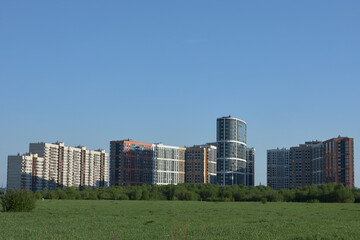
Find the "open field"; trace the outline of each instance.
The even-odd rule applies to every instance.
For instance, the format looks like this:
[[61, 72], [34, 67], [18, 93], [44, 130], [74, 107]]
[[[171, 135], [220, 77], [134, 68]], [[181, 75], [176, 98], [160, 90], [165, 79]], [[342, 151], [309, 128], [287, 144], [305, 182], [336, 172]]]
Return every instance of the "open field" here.
[[256, 202], [201, 202], [179, 201], [132, 201], [80, 200], [46, 200], [37, 202], [37, 207], [33, 212], [25, 213], [6, 213], [0, 212], [0, 239], [360, 239], [360, 204], [288, 203], [271, 203], [263, 204]]

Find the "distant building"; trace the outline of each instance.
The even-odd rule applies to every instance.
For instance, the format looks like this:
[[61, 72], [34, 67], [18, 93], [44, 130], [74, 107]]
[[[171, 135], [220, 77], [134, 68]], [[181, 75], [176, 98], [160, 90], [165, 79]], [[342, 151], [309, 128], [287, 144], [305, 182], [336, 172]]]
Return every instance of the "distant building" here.
[[186, 148], [171, 146], [160, 144], [155, 144], [136, 142], [129, 139], [128, 140], [116, 141], [110, 141], [110, 185], [133, 185], [152, 184], [160, 185], [185, 183], [185, 152]]
[[312, 184], [312, 161], [313, 147], [322, 142], [318, 141], [314, 141], [310, 142], [307, 142], [296, 147], [291, 147], [290, 150], [289, 173], [289, 181], [290, 189], [294, 189]]
[[217, 118], [217, 183], [223, 186], [238, 184], [246, 185], [246, 123], [239, 119], [228, 116], [228, 117]]
[[[290, 150], [282, 149], [268, 150], [267, 155], [268, 162], [267, 171], [268, 186], [272, 187], [274, 189], [282, 189], [280, 188], [294, 189], [305, 186], [314, 184], [314, 185], [334, 183], [335, 184], [342, 184], [345, 186], [354, 187], [354, 145], [353, 138], [343, 137], [339, 137], [323, 141], [325, 142], [317, 141], [306, 142], [296, 147], [291, 147]], [[287, 171], [284, 169], [288, 169], [288, 185], [282, 185], [283, 174], [285, 174], [285, 180]], [[283, 161], [285, 154], [288, 150], [289, 161]]]
[[251, 187], [253, 187], [255, 184], [255, 148], [247, 148], [246, 151], [246, 186]]
[[8, 156], [7, 182], [7, 189], [26, 189], [34, 191], [41, 191], [43, 188], [43, 179], [45, 171], [43, 171], [44, 162], [44, 158], [38, 156], [38, 154], [20, 154], [12, 156]]
[[8, 156], [8, 188], [22, 188], [35, 191], [39, 191], [45, 188], [52, 190], [59, 188], [64, 188], [72, 186], [77, 187], [100, 187], [107, 186], [108, 180], [108, 154], [103, 150], [89, 150], [84, 147], [69, 147], [64, 145], [64, 143], [30, 143], [30, 153], [22, 155], [12, 156]]
[[153, 183], [158, 185], [177, 184], [181, 183], [185, 183], [185, 152], [186, 148], [165, 145], [161, 144], [153, 144], [152, 148], [154, 153], [154, 179]]
[[315, 144], [312, 147], [312, 184], [317, 185], [322, 184], [323, 182], [323, 167], [324, 161], [323, 163], [324, 146], [323, 142], [319, 142], [321, 143]]
[[331, 183], [342, 184], [349, 187], [354, 188], [354, 142], [353, 138], [343, 137], [339, 137], [337, 138], [333, 138], [323, 142], [324, 146], [323, 165], [323, 183]]
[[279, 149], [280, 148], [276, 149], [267, 150], [267, 186], [269, 186], [273, 189], [277, 190], [284, 189], [289, 189], [289, 164], [290, 150], [285, 148]]
[[185, 160], [185, 169], [186, 167], [185, 176], [185, 183], [200, 183], [204, 184], [208, 183], [212, 184], [216, 184], [216, 147], [212, 145], [199, 145], [195, 146], [186, 148]]
[[154, 178], [154, 172], [153, 153], [152, 144], [147, 143], [135, 142], [129, 139], [128, 140], [116, 141], [110, 141], [110, 185], [132, 185], [153, 184]]

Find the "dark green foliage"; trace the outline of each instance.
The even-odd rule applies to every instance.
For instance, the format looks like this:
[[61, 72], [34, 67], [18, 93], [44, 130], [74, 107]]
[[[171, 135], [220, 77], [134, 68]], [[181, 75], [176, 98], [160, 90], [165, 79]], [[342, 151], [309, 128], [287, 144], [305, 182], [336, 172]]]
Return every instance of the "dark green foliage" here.
[[36, 199], [33, 193], [27, 190], [22, 190], [12, 189], [8, 191], [8, 193], [3, 196], [2, 197], [0, 201], [4, 212], [27, 212], [32, 210], [36, 207], [35, 206]]
[[41, 192], [35, 193], [37, 199], [45, 198], [46, 199], [70, 199], [74, 200], [78, 199], [87, 200], [172, 200], [195, 201], [238, 202], [251, 201], [258, 202], [265, 198], [270, 202], [330, 202], [347, 203], [360, 202], [360, 190], [355, 188], [351, 189], [342, 185], [336, 185], [332, 184], [316, 186], [315, 185], [302, 187], [295, 190], [288, 190], [284, 189], [277, 191], [262, 185], [250, 188], [242, 185], [225, 186], [221, 186], [209, 184], [181, 184], [177, 185], [153, 186], [148, 185], [136, 186], [113, 186], [105, 188], [92, 189], [86, 187], [79, 190], [73, 187], [70, 187], [64, 190], [60, 189], [53, 191], [49, 191], [45, 189]]
[[267, 202], [267, 198], [262, 198], [261, 201], [262, 204], [266, 204]]

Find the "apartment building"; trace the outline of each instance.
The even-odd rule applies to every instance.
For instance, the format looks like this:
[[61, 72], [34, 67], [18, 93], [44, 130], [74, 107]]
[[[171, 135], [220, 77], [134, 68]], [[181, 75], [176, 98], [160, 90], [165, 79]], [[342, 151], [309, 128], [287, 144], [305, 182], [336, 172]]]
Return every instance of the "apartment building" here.
[[223, 186], [238, 184], [246, 185], [246, 123], [239, 119], [229, 116], [227, 117], [222, 117], [217, 119], [217, 183]]
[[342, 184], [349, 187], [354, 188], [354, 142], [353, 138], [344, 137], [333, 138], [325, 141], [323, 143], [324, 154], [323, 155], [323, 183], [331, 183]]
[[[275, 150], [268, 150], [268, 170], [267, 168], [268, 185], [274, 189], [286, 188], [293, 189], [313, 184], [318, 185], [323, 183], [327, 184], [331, 183], [338, 184], [342, 184], [345, 186], [354, 187], [354, 145], [353, 138], [344, 137], [340, 137], [330, 139], [323, 142], [317, 141], [306, 142], [296, 147], [291, 147], [289, 151], [289, 160], [288, 164], [282, 161], [283, 156], [279, 155], [279, 149]], [[278, 180], [283, 178], [283, 173], [286, 172], [281, 170], [287, 168], [289, 169], [288, 179], [289, 183], [288, 185], [279, 185]]]
[[13, 188], [22, 189], [26, 189], [34, 191], [42, 191], [41, 184], [43, 173], [43, 165], [44, 159], [38, 156], [38, 154], [31, 154], [29, 153], [21, 155], [20, 152], [18, 155], [8, 156], [7, 181], [7, 189], [15, 189]]
[[246, 148], [246, 186], [251, 187], [253, 187], [255, 184], [255, 148]]
[[157, 144], [153, 144], [152, 147], [154, 155], [154, 184], [161, 185], [174, 184], [185, 183], [185, 154], [186, 148], [164, 145], [159, 143]]
[[324, 146], [323, 142], [319, 142], [321, 143], [315, 144], [312, 147], [312, 184], [317, 185], [322, 184], [323, 182], [323, 167], [324, 161], [323, 163]]
[[110, 141], [110, 185], [132, 185], [153, 184], [153, 170], [154, 166], [153, 161], [153, 153], [152, 144], [146, 143], [136, 142], [130, 139], [126, 140], [118, 141]]
[[289, 189], [289, 168], [290, 150], [285, 148], [280, 149], [279, 148], [275, 149], [267, 150], [267, 186], [269, 186], [273, 189], [277, 190], [284, 189]]
[[[30, 143], [29, 152], [28, 154], [13, 156], [8, 156], [8, 187], [17, 186], [19, 181], [21, 182], [21, 188], [27, 189], [35, 191], [39, 191], [45, 188], [52, 190], [59, 188], [64, 188], [72, 186], [77, 187], [100, 187], [107, 186], [108, 180], [108, 154], [103, 150], [89, 150], [82, 146], [76, 147], [69, 147], [60, 142], [54, 143]], [[19, 174], [23, 177], [18, 178]], [[19, 163], [21, 163], [21, 169]]]
[[216, 184], [216, 146], [210, 145], [199, 145], [195, 146], [186, 148], [185, 160], [186, 171], [185, 178], [185, 182], [188, 183]]
[[313, 147], [322, 142], [318, 141], [314, 141], [310, 142], [305, 142], [305, 144], [300, 144], [299, 146], [290, 148], [289, 174], [289, 183], [290, 189], [294, 189], [308, 185], [312, 185], [313, 159]]
[[128, 139], [129, 140], [113, 141], [110, 142], [110, 185], [130, 185], [155, 184], [160, 185], [185, 183], [185, 152], [186, 148], [165, 145], [160, 143], [154, 144], [138, 142]]

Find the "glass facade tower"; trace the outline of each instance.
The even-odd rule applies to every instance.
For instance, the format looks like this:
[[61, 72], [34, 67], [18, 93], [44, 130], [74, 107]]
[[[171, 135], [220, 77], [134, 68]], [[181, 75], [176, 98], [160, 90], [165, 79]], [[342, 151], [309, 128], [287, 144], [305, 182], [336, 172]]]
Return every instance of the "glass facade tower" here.
[[222, 186], [238, 184], [246, 185], [246, 123], [239, 119], [228, 116], [228, 117], [217, 118], [217, 183]]

